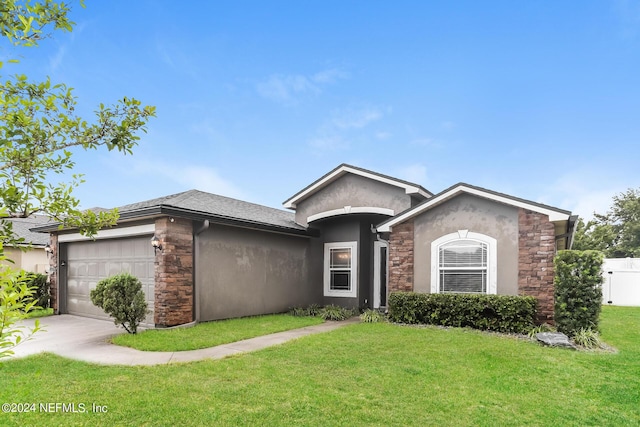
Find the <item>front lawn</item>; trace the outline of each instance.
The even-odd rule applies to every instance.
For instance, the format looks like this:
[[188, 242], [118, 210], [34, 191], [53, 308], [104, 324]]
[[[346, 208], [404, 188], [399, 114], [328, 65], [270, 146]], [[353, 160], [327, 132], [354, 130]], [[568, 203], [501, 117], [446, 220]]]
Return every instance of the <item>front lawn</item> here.
[[47, 308], [43, 309], [35, 309], [28, 312], [26, 318], [38, 318], [53, 315], [53, 309], [51, 308]]
[[[640, 419], [640, 308], [604, 307], [602, 317], [603, 340], [618, 349], [618, 353], [581, 352], [543, 347], [531, 342], [469, 330], [409, 327], [386, 324], [355, 324], [331, 332], [305, 337], [286, 344], [222, 360], [153, 367], [105, 367], [72, 361], [51, 355], [43, 355], [0, 363], [0, 398], [1, 402], [34, 403], [82, 404], [86, 413], [43, 412], [38, 405], [36, 412], [0, 414], [0, 425], [182, 425], [293, 425], [342, 426], [403, 425], [535, 426], [639, 425]], [[105, 407], [106, 413], [94, 412], [92, 404]]]
[[163, 330], [149, 330], [136, 334], [124, 334], [118, 335], [112, 339], [114, 344], [130, 347], [146, 351], [180, 351], [200, 349], [238, 341], [255, 337], [323, 323], [322, 319], [314, 317], [298, 317], [286, 314], [277, 314], [207, 322], [198, 324], [192, 327]]

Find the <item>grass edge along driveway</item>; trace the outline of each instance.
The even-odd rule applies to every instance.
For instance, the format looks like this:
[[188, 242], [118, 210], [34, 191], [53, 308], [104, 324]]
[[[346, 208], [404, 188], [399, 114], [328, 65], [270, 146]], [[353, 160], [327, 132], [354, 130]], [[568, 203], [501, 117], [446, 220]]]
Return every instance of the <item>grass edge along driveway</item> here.
[[135, 334], [120, 334], [111, 339], [114, 344], [130, 347], [145, 351], [183, 351], [201, 349], [234, 342], [269, 334], [320, 324], [324, 320], [314, 317], [299, 317], [286, 314], [274, 314], [199, 323], [192, 327], [168, 329], [158, 329], [148, 330]]

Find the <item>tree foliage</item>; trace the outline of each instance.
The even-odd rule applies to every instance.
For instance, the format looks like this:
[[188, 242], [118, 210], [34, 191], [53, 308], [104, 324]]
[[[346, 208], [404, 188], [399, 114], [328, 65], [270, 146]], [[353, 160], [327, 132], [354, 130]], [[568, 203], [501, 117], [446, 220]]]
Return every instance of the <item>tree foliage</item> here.
[[[34, 82], [24, 75], [13, 75], [0, 83], [0, 204], [5, 216], [24, 218], [36, 213], [47, 215], [65, 226], [78, 228], [81, 233], [91, 236], [104, 226], [113, 225], [118, 217], [117, 210], [97, 213], [79, 210], [79, 201], [71, 193], [82, 181], [82, 175], [73, 175], [71, 182], [52, 182], [56, 178], [75, 167], [72, 155], [74, 149], [94, 150], [99, 148], [131, 154], [139, 139], [138, 133], [145, 132], [148, 120], [155, 115], [155, 107], [144, 106], [137, 99], [125, 97], [111, 106], [100, 104], [91, 119], [81, 118], [76, 112], [77, 101], [71, 88], [62, 83], [53, 83], [49, 80]], [[74, 24], [68, 17], [70, 10], [66, 4], [45, 0], [35, 3], [1, 0], [0, 30], [10, 46], [32, 47], [47, 36], [47, 29], [71, 31]], [[5, 220], [3, 234], [10, 238], [13, 232]]]
[[573, 250], [600, 250], [609, 258], [634, 257], [640, 257], [640, 188], [638, 189], [630, 189], [613, 197], [613, 203], [609, 211], [605, 214], [595, 214], [594, 219], [585, 223], [582, 219], [578, 221], [574, 238]]
[[[38, 300], [33, 298], [34, 290], [29, 286], [27, 273], [23, 271], [17, 271], [6, 265], [0, 264], [0, 358], [8, 357], [14, 354], [13, 348], [23, 342], [41, 328], [37, 319], [33, 328], [29, 329], [17, 324], [18, 321], [27, 317], [29, 312], [37, 307]], [[0, 242], [0, 262], [6, 259], [2, 254], [2, 242]]]
[[[54, 182], [76, 166], [71, 156], [74, 150], [116, 150], [129, 155], [137, 143], [140, 132], [145, 132], [148, 120], [155, 115], [155, 107], [144, 106], [136, 99], [126, 97], [109, 106], [101, 104], [95, 109], [95, 115], [89, 119], [82, 118], [76, 112], [77, 101], [71, 88], [62, 83], [30, 80], [25, 74], [7, 75], [0, 73], [0, 260], [4, 260], [2, 242], [19, 243], [23, 240], [14, 235], [10, 221], [1, 220], [8, 217], [28, 217], [36, 213], [46, 215], [66, 226], [78, 228], [81, 233], [92, 237], [102, 227], [115, 224], [118, 217], [117, 210], [98, 213], [79, 210], [79, 202], [71, 193], [82, 181], [82, 176], [74, 174], [71, 182]], [[0, 0], [0, 51], [5, 59], [15, 54], [16, 49], [33, 48], [50, 35], [49, 31], [72, 31], [74, 23], [69, 19], [70, 7], [64, 3], [51, 0]], [[22, 341], [21, 329], [14, 325], [34, 307], [33, 292], [25, 282], [25, 277], [3, 265], [0, 269], [0, 357], [10, 355], [12, 347]], [[0, 62], [0, 71], [7, 69], [4, 62]], [[12, 58], [7, 62], [18, 62]]]

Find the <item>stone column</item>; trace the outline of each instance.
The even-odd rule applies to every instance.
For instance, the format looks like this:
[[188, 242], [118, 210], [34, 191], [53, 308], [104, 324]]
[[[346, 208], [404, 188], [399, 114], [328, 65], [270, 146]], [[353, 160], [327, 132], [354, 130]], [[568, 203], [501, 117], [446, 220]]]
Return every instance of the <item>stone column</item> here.
[[553, 261], [555, 254], [555, 229], [553, 224], [546, 215], [520, 208], [519, 213], [519, 250], [518, 283], [519, 294], [536, 297], [538, 304], [538, 322], [554, 324], [554, 268]]
[[188, 323], [194, 320], [193, 305], [194, 301], [193, 270], [193, 226], [191, 220], [178, 218], [162, 217], [155, 220], [155, 234], [160, 240], [163, 249], [157, 252], [155, 260], [155, 290], [154, 323], [160, 327], [168, 327]]
[[389, 281], [388, 279], [389, 292], [406, 291], [413, 291], [414, 271], [414, 222], [411, 220], [394, 226], [389, 238]]

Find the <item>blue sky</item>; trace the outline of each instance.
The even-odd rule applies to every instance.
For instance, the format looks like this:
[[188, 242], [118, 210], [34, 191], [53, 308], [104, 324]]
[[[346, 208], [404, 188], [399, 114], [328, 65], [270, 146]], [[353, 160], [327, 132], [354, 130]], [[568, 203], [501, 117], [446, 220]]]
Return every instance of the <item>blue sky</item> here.
[[352, 1], [275, 1], [181, 2], [158, 0], [87, 1], [84, 9], [75, 4], [71, 17], [77, 24], [72, 34], [58, 33], [35, 49], [21, 50], [22, 62], [2, 71], [27, 71], [32, 78], [45, 76], [73, 87], [83, 113], [127, 95], [157, 107], [157, 118], [152, 120], [133, 156], [102, 152], [78, 153], [76, 171], [85, 175], [86, 182], [76, 192], [84, 207], [113, 207], [195, 188], [274, 207], [342, 162], [416, 182], [436, 193], [460, 181], [566, 209], [588, 218], [594, 210], [604, 213], [615, 194], [640, 185], [640, 1]]

